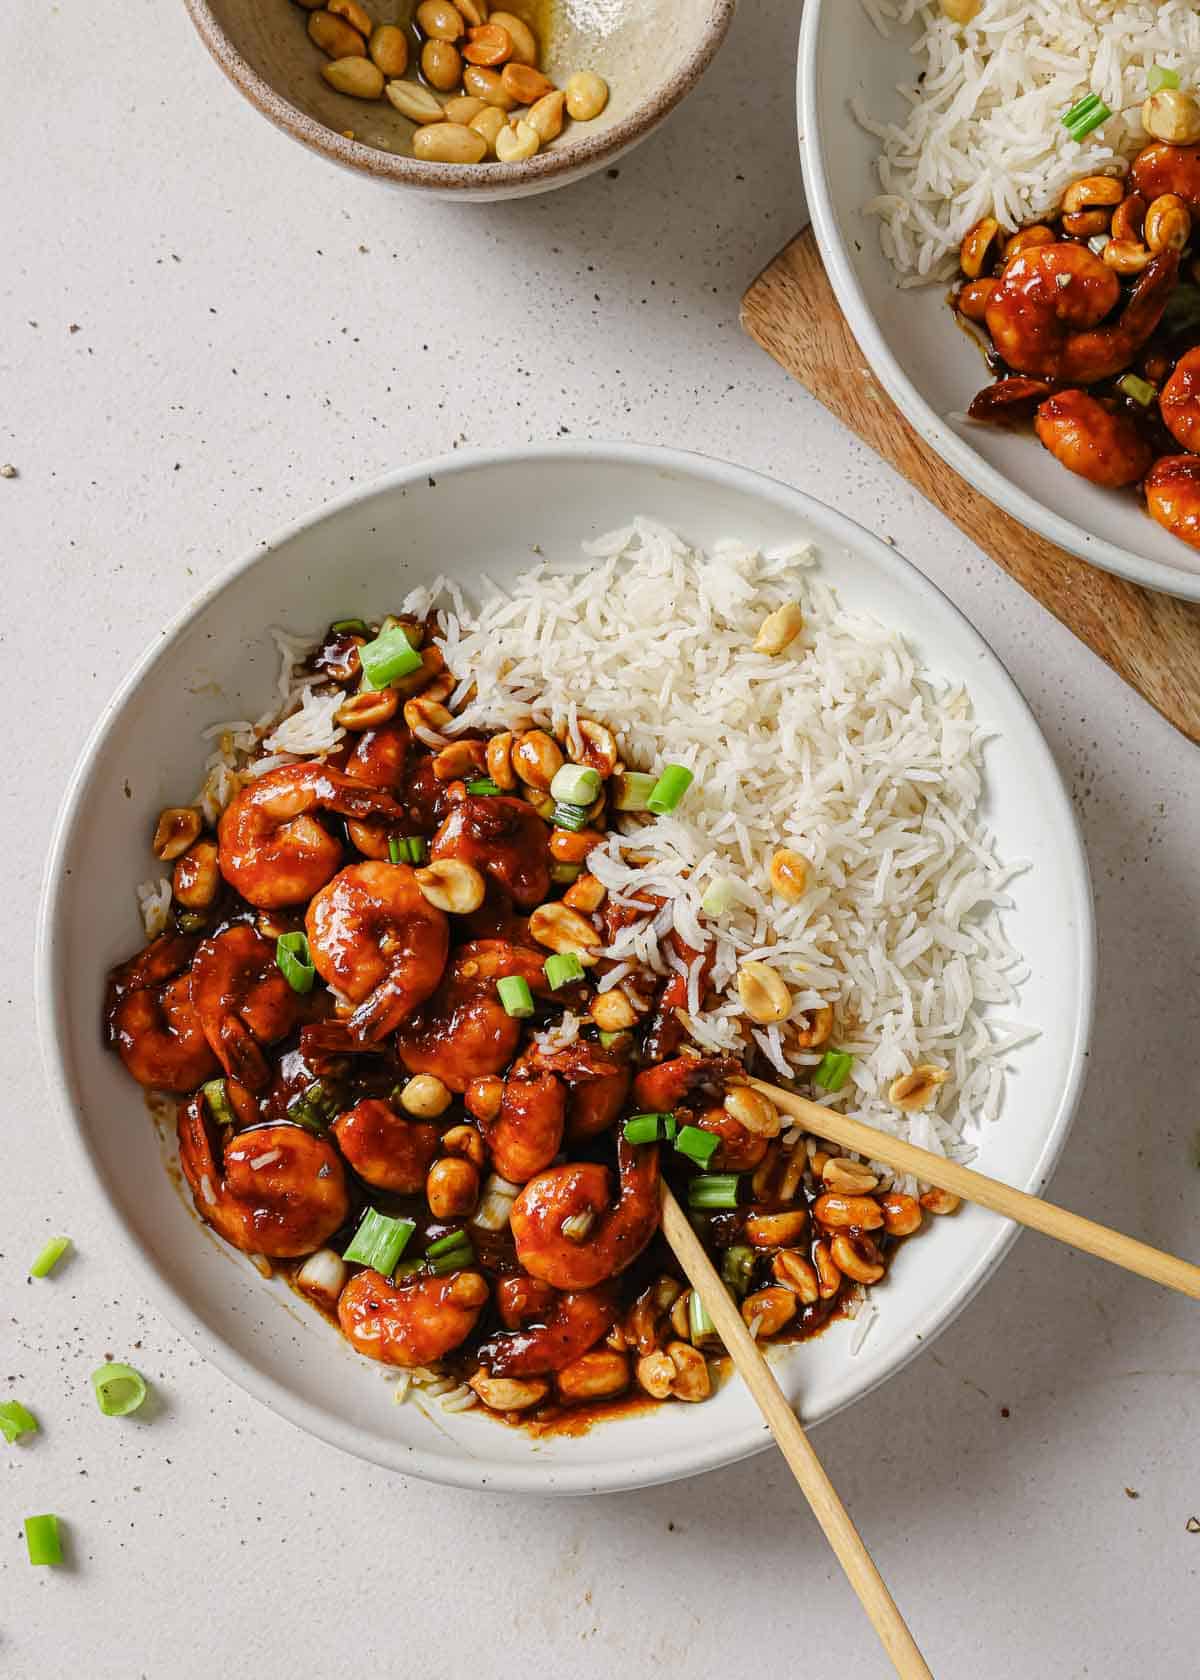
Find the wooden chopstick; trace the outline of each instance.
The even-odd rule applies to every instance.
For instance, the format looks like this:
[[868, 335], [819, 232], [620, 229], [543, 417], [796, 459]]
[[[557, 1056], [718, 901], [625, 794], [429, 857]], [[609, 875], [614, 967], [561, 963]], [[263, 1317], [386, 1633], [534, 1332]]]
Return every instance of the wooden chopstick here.
[[771, 1100], [778, 1109], [800, 1122], [813, 1134], [959, 1196], [1078, 1249], [1196, 1299], [1200, 1299], [1200, 1267], [1004, 1183], [891, 1136], [863, 1122], [834, 1111], [764, 1081], [750, 1079], [749, 1084]]
[[662, 1186], [662, 1231], [692, 1286], [696, 1290], [737, 1370], [744, 1380], [900, 1677], [931, 1680], [931, 1673], [854, 1524], [813, 1449], [804, 1430], [675, 1196], [664, 1182]]

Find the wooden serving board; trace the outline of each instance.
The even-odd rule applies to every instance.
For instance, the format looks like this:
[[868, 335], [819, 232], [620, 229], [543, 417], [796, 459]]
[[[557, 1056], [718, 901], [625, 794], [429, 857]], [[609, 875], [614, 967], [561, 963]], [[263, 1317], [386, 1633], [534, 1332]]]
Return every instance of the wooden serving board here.
[[1200, 742], [1200, 605], [1152, 592], [1089, 565], [1022, 526], [961, 479], [919, 436], [875, 379], [836, 302], [810, 228], [793, 240], [756, 279], [742, 300], [741, 323], [747, 332], [836, 416], [902, 473], [1021, 585], [1192, 741]]

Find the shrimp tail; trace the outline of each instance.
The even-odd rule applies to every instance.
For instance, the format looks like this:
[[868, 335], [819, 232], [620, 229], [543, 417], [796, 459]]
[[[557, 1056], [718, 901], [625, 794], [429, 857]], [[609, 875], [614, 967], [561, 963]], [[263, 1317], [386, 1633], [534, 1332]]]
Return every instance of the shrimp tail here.
[[271, 1071], [259, 1045], [253, 1035], [237, 1015], [228, 1015], [221, 1020], [218, 1033], [218, 1054], [226, 1073], [253, 1091], [263, 1090], [271, 1081]]

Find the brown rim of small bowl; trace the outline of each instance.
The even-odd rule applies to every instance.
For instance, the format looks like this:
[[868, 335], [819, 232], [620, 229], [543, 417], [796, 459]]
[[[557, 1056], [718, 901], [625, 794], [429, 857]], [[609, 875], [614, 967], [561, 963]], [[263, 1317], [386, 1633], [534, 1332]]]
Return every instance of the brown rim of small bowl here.
[[403, 184], [465, 192], [530, 184], [583, 168], [597, 168], [639, 140], [666, 117], [699, 80], [725, 37], [737, 0], [710, 0], [708, 24], [690, 55], [655, 96], [602, 134], [574, 142], [567, 148], [540, 153], [526, 162], [446, 165], [388, 152], [345, 137], [298, 109], [252, 70], [216, 19], [207, 0], [183, 0], [190, 17], [207, 49], [228, 78], [269, 120], [303, 144], [342, 165]]

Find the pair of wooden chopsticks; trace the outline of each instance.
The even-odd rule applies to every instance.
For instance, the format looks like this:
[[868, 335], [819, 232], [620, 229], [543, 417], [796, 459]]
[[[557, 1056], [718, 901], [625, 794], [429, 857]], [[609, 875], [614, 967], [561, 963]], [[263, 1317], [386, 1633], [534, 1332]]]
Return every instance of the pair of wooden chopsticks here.
[[[700, 1297], [728, 1353], [750, 1391], [897, 1671], [904, 1679], [929, 1677], [931, 1672], [853, 1522], [818, 1459], [805, 1432], [676, 1198], [664, 1183], [662, 1191], [662, 1231], [688, 1279]], [[873, 1127], [764, 1082], [752, 1079], [749, 1084], [815, 1135], [999, 1213], [1029, 1227], [1200, 1300], [1200, 1267], [886, 1134]]]

